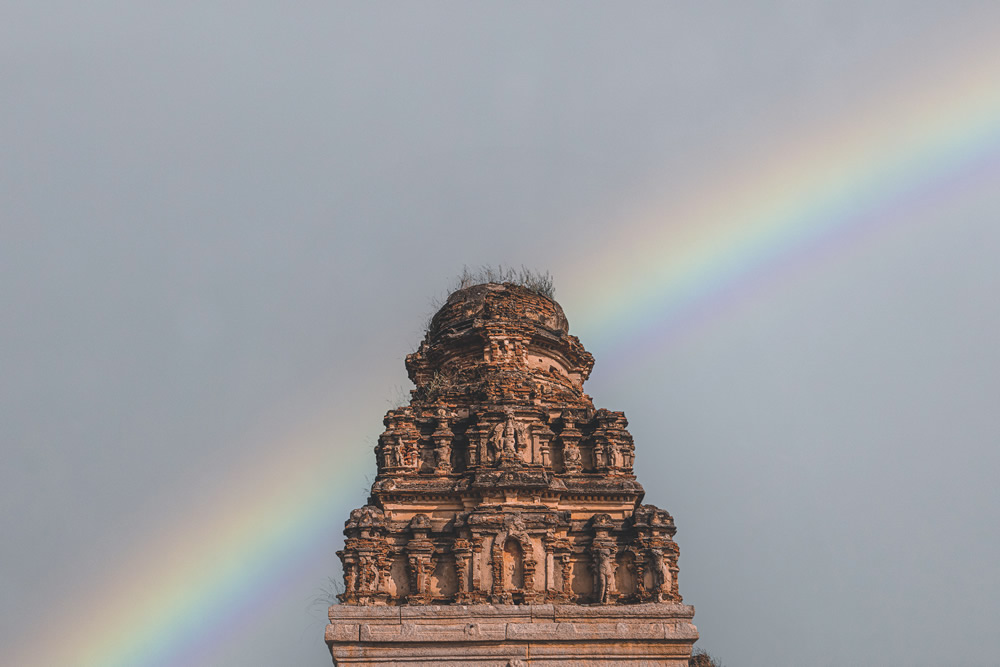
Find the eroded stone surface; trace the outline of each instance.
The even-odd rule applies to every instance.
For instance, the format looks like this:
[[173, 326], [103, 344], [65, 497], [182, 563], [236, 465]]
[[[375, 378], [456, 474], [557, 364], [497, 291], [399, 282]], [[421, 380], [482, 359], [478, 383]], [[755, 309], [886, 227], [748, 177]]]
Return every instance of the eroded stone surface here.
[[[338, 665], [408, 663], [396, 649], [390, 662], [363, 662], [365, 652], [347, 642], [394, 644], [434, 631], [445, 644], [470, 640], [540, 644], [535, 658], [515, 652], [501, 655], [544, 665], [542, 645], [578, 644], [580, 664], [601, 665], [583, 646], [618, 639], [666, 643], [688, 656], [697, 635], [690, 621], [694, 609], [680, 604], [674, 522], [666, 511], [641, 503], [644, 491], [633, 474], [634, 446], [624, 413], [596, 408], [582, 389], [594, 359], [568, 331], [568, 322], [557, 302], [513, 284], [486, 284], [455, 291], [434, 317], [421, 347], [405, 360], [415, 386], [409, 405], [388, 411], [375, 453], [378, 471], [367, 506], [354, 510], [344, 528], [347, 539], [342, 551], [345, 591], [332, 611], [328, 640]], [[361, 609], [400, 612], [367, 617]], [[613, 664], [637, 664], [623, 654]], [[435, 647], [435, 662], [446, 657]]]

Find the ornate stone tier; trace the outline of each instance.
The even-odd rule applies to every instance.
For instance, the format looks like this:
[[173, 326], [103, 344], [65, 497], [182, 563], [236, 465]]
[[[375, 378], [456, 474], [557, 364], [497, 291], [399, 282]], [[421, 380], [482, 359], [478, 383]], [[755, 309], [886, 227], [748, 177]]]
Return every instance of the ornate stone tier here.
[[[353, 511], [345, 527], [346, 543], [341, 552], [345, 591], [332, 609], [328, 639], [335, 656], [351, 634], [338, 625], [357, 626], [352, 606], [363, 607], [379, 618], [373, 606], [406, 607], [384, 612], [404, 619], [413, 605], [452, 605], [486, 615], [485, 605], [522, 605], [530, 617], [534, 609], [581, 609], [566, 604], [610, 606], [629, 617], [629, 609], [668, 607], [690, 627], [674, 638], [690, 653], [693, 629], [690, 607], [680, 605], [674, 522], [666, 511], [641, 503], [645, 491], [633, 476], [634, 446], [624, 413], [596, 408], [582, 389], [594, 359], [570, 333], [561, 307], [550, 299], [513, 284], [485, 284], [454, 292], [433, 319], [421, 347], [405, 360], [415, 386], [408, 405], [389, 411], [375, 451], [378, 471], [367, 506]], [[557, 634], [570, 627], [555, 623], [550, 631]]]
[[[515, 285], [484, 284], [454, 292], [432, 320], [426, 336], [418, 351], [407, 356], [406, 364], [410, 379], [418, 386], [413, 395], [424, 405], [439, 399], [464, 407], [479, 403], [536, 408], [555, 407], [559, 412], [574, 407], [594, 409], [590, 398], [583, 394], [582, 385], [589, 375], [595, 361], [575, 336], [568, 334], [568, 322], [560, 306], [554, 301]], [[494, 420], [503, 420], [503, 412], [491, 415]]]
[[[562, 509], [557, 498], [508, 502], [482, 502], [467, 509], [454, 506], [454, 498], [443, 495], [426, 498], [401, 500], [391, 520], [385, 511], [370, 505], [352, 512], [346, 531], [349, 537], [341, 555], [344, 564], [346, 592], [339, 597], [346, 604], [375, 605], [466, 603], [517, 604], [555, 602], [599, 603], [603, 604], [660, 601], [680, 602], [677, 587], [677, 547], [671, 538], [675, 530], [667, 512], [643, 504], [624, 519], [615, 519], [610, 513], [592, 514], [572, 507], [572, 497]], [[620, 506], [620, 498], [591, 495], [588, 505]], [[433, 518], [432, 503], [441, 508], [442, 518]]]

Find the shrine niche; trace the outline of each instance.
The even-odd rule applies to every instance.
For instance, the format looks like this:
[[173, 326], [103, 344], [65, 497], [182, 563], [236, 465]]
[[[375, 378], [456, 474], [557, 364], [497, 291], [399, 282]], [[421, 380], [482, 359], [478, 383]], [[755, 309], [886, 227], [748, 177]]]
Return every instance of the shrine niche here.
[[[435, 315], [419, 348], [405, 359], [414, 387], [409, 404], [388, 411], [375, 451], [377, 474], [366, 506], [353, 511], [345, 527], [346, 544], [339, 553], [345, 574], [341, 605], [331, 608], [331, 619], [370, 618], [360, 608], [399, 607], [402, 619], [410, 607], [460, 605], [491, 605], [608, 608], [601, 618], [618, 618], [612, 608], [634, 604], [652, 619], [667, 614], [681, 631], [672, 641], [677, 656], [689, 655], [696, 633], [689, 622], [694, 609], [680, 603], [674, 521], [668, 512], [642, 503], [644, 491], [634, 475], [635, 449], [624, 413], [596, 407], [582, 389], [595, 361], [569, 329], [566, 318], [556, 301], [518, 285], [489, 283], [455, 291]], [[335, 648], [350, 642], [329, 640], [337, 664], [351, 664], [350, 652], [338, 654]], [[582, 660], [580, 664], [633, 664], [620, 655], [608, 662]], [[495, 664], [470, 659], [466, 664]], [[358, 664], [393, 664], [376, 660]]]

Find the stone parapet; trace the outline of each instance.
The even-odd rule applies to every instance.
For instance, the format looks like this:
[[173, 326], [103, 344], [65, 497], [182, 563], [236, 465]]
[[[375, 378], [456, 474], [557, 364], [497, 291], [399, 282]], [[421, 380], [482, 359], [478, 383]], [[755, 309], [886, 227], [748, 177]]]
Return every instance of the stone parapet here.
[[583, 605], [561, 604], [372, 606], [333, 605], [330, 609], [326, 637], [335, 665], [382, 667], [393, 665], [428, 665], [510, 667], [558, 665], [565, 667], [647, 667], [651, 666], [686, 667], [698, 634], [693, 622], [694, 607], [675, 603], [648, 603], [627, 605]]

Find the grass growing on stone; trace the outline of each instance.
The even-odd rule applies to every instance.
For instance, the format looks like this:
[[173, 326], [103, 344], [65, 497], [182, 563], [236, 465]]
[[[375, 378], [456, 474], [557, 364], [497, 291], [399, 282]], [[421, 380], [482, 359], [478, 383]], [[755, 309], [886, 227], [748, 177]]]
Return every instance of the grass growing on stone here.
[[474, 270], [464, 267], [452, 292], [476, 285], [487, 283], [510, 284], [518, 285], [550, 299], [554, 298], [555, 291], [553, 278], [548, 271], [540, 272], [522, 266], [518, 269], [513, 267], [506, 267], [500, 265], [496, 267], [484, 266]]

